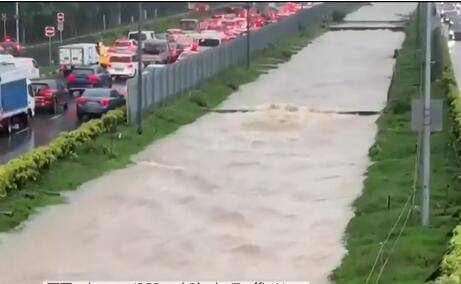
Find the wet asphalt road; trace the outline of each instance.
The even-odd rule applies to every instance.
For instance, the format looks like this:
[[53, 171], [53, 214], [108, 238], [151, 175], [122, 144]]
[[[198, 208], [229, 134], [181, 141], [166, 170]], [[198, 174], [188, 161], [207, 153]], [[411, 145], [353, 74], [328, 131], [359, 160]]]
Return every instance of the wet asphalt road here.
[[[38, 111], [36, 109], [36, 115], [30, 122], [29, 127], [9, 136], [6, 134], [0, 134], [0, 164], [3, 164], [12, 159], [39, 146], [47, 144], [62, 132], [74, 129], [79, 125], [76, 115], [76, 108], [74, 98], [70, 98], [68, 110], [63, 113], [56, 115]], [[122, 94], [126, 95], [126, 80], [121, 80], [113, 81], [113, 88], [117, 90]]]

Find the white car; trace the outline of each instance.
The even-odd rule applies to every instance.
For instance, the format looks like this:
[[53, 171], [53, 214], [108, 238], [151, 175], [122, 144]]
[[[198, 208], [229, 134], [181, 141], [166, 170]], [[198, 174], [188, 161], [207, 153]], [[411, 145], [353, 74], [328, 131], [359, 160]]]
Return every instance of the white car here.
[[113, 77], [121, 76], [126, 77], [133, 77], [137, 74], [138, 70], [138, 64], [136, 55], [128, 54], [112, 54], [111, 53], [107, 70], [111, 75]]

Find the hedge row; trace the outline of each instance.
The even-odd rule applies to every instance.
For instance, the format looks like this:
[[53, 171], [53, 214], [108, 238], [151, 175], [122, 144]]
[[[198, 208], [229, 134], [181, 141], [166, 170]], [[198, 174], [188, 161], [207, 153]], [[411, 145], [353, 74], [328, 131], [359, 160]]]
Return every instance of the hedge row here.
[[[445, 94], [447, 94], [449, 117], [451, 123], [452, 141], [459, 161], [461, 154], [461, 95], [458, 88], [446, 46], [446, 40], [443, 44], [443, 60], [444, 69], [442, 77], [443, 85]], [[444, 256], [440, 265], [440, 276], [433, 282], [439, 284], [461, 284], [461, 225], [459, 225], [453, 230], [453, 234], [449, 242], [448, 252]]]
[[77, 147], [90, 140], [102, 134], [110, 131], [120, 124], [126, 122], [125, 111], [122, 109], [116, 109], [109, 112], [100, 118], [91, 120], [83, 124], [78, 128], [69, 132], [63, 132], [48, 145], [39, 147], [17, 158], [11, 160], [0, 168], [0, 199], [5, 198], [10, 191], [21, 189], [27, 181], [34, 181], [38, 179], [42, 171], [47, 169], [57, 160], [75, 155]]

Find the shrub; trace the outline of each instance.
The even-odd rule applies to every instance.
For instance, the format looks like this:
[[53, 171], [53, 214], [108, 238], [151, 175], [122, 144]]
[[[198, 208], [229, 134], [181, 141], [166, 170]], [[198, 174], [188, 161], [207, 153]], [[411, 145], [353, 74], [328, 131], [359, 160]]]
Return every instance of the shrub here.
[[125, 121], [125, 113], [124, 109], [116, 109], [109, 112], [99, 119], [91, 120], [83, 124], [78, 128], [69, 132], [63, 132], [48, 145], [39, 147], [19, 157], [12, 160], [0, 167], [0, 199], [6, 197], [9, 191], [20, 189], [28, 181], [33, 181], [38, 180], [42, 171], [49, 168], [56, 160], [68, 157], [74, 155], [78, 147], [84, 143], [104, 133], [110, 132], [115, 127]]

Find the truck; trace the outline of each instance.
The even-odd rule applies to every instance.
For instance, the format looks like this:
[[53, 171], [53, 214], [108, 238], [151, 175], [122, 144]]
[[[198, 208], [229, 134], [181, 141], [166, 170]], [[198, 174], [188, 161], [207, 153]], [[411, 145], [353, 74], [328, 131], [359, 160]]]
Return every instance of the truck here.
[[71, 69], [76, 66], [89, 66], [94, 65], [99, 63], [99, 55], [97, 49], [97, 45], [94, 43], [80, 43], [78, 44], [74, 44], [64, 45], [59, 47], [59, 69], [65, 73]]
[[22, 70], [10, 65], [0, 65], [0, 131], [4, 131], [11, 133], [16, 130], [22, 129], [28, 126], [29, 118], [35, 115], [35, 103], [32, 94], [32, 89], [30, 83], [31, 83]]

